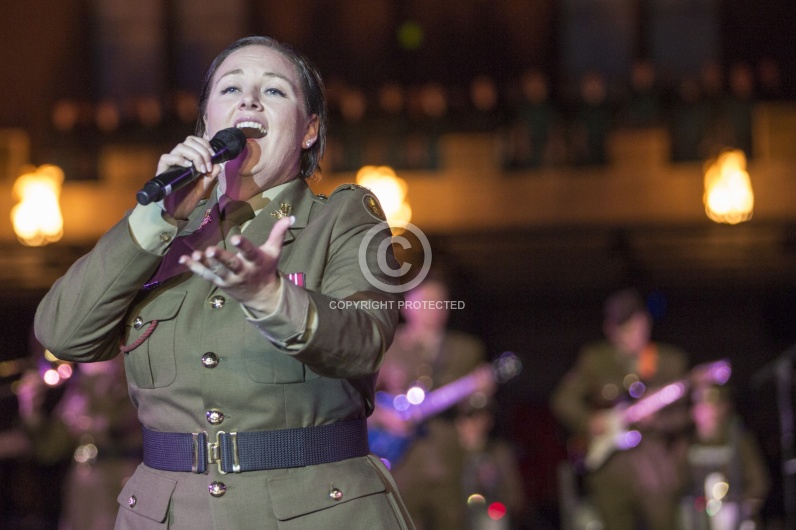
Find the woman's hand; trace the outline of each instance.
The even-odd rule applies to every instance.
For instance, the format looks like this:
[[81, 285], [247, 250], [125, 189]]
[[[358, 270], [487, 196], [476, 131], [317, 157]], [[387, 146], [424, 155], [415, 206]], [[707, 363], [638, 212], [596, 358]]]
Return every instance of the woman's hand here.
[[165, 197], [163, 201], [167, 213], [176, 219], [186, 219], [200, 201], [212, 187], [223, 166], [219, 164], [213, 164], [211, 160], [214, 152], [207, 139], [195, 136], [188, 136], [183, 142], [174, 147], [171, 152], [160, 157], [156, 174], [160, 174], [174, 167], [195, 168], [204, 175], [191, 184], [177, 190]]
[[279, 300], [281, 284], [280, 278], [277, 274], [277, 265], [280, 257], [285, 233], [295, 220], [292, 216], [278, 220], [272, 229], [267, 241], [259, 247], [240, 235], [232, 236], [231, 243], [240, 251], [236, 253], [214, 246], [209, 247], [202, 252], [196, 251], [189, 255], [182, 255], [179, 262], [184, 264], [193, 272], [213, 283], [229, 295], [249, 309], [265, 314], [274, 313]]

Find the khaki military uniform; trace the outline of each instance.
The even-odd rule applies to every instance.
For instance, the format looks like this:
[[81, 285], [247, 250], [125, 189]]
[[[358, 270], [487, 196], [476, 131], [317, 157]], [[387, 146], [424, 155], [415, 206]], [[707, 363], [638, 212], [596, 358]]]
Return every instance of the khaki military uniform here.
[[[295, 221], [285, 238], [279, 266], [284, 289], [302, 289], [290, 283], [289, 274], [300, 274], [315, 318], [315, 329], [306, 342], [293, 349], [279, 346], [248, 321], [240, 305], [210, 283], [186, 271], [148, 290], [142, 290], [163, 258], [141, 248], [132, 237], [127, 217], [107, 232], [90, 253], [77, 261], [44, 298], [36, 314], [36, 332], [40, 341], [60, 358], [81, 362], [112, 358], [125, 346], [125, 364], [130, 394], [144, 428], [161, 433], [205, 433], [213, 442], [220, 433], [281, 430], [326, 425], [364, 418], [372, 409], [374, 385], [382, 354], [391, 342], [399, 314], [389, 295], [372, 286], [362, 271], [366, 267], [384, 284], [393, 281], [378, 268], [376, 248], [390, 234], [385, 230], [370, 230], [381, 222], [368, 191], [352, 185], [339, 188], [328, 199], [314, 195], [302, 179], [291, 182], [245, 227], [243, 235], [259, 246], [264, 243], [279, 216], [294, 215]], [[318, 465], [223, 474], [212, 464], [205, 473], [166, 471], [141, 464], [118, 498], [121, 505], [116, 527], [122, 529], [394, 529], [411, 528], [391, 477], [377, 457], [366, 456]], [[199, 229], [214, 199], [192, 212], [185, 234]], [[339, 307], [338, 300], [373, 301], [369, 307]], [[360, 245], [368, 237], [371, 244]]]
[[[419, 426], [401, 459], [391, 468], [415, 523], [424, 530], [460, 529], [465, 527], [466, 499], [463, 492], [461, 481], [465, 453], [459, 443], [458, 434], [448, 411], [432, 418]], [[485, 361], [485, 348], [480, 340], [470, 335], [455, 331], [446, 331], [438, 348], [434, 352], [414, 340], [405, 327], [399, 327], [395, 340], [385, 358], [383, 372], [389, 375], [389, 379], [380, 380], [379, 387], [393, 394], [405, 392], [416, 382], [425, 382], [430, 392], [466, 375]]]
[[[650, 530], [669, 530], [676, 528], [680, 490], [683, 479], [679, 474], [673, 439], [684, 434], [689, 422], [688, 412], [685, 401], [681, 400], [659, 411], [638, 427], [642, 435], [640, 443], [632, 449], [615, 451], [603, 464], [586, 475], [586, 489], [608, 530], [634, 530], [638, 521], [644, 521]], [[628, 396], [628, 387], [634, 382], [640, 382], [648, 389], [655, 389], [684, 376], [687, 368], [687, 358], [684, 352], [671, 345], [657, 344], [657, 359], [654, 374], [646, 379], [640, 378], [611, 344], [606, 341], [598, 341], [584, 347], [580, 353], [575, 365], [554, 390], [551, 399], [552, 410], [561, 422], [575, 434], [587, 437], [589, 416], [597, 410], [609, 408]]]

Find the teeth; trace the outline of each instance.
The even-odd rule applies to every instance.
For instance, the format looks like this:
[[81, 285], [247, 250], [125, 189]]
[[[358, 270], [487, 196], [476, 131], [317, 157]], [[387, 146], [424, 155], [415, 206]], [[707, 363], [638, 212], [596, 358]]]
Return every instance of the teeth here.
[[261, 134], [266, 136], [267, 132], [262, 124], [254, 121], [245, 121], [236, 124], [236, 127], [240, 129], [248, 128], [257, 130]]

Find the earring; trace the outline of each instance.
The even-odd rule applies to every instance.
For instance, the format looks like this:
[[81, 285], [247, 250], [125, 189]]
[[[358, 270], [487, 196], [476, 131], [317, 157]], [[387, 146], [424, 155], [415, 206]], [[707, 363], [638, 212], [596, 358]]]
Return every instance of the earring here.
[[306, 147], [308, 148], [312, 145], [312, 141], [311, 140], [307, 140], [305, 143]]

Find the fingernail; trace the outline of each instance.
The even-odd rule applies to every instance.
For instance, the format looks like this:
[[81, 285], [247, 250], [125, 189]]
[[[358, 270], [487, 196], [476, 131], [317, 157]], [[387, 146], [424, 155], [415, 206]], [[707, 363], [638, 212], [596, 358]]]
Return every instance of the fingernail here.
[[296, 220], [295, 216], [291, 215], [290, 217], [290, 221], [289, 225], [292, 226], [293, 226]]
[[182, 256], [178, 259], [178, 263], [180, 264], [184, 264], [186, 260], [187, 259], [183, 256]]

